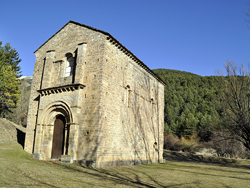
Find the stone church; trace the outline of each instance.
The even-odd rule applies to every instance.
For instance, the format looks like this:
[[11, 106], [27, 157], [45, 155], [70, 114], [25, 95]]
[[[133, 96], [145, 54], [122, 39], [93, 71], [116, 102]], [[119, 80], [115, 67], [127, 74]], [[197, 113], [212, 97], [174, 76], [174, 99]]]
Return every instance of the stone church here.
[[31, 153], [33, 158], [41, 160], [59, 160], [66, 163], [78, 163], [95, 167], [100, 167], [124, 165], [130, 165], [161, 162], [163, 161], [164, 104], [164, 89], [165, 83], [139, 59], [116, 39], [108, 33], [74, 21], [70, 21], [44, 43], [34, 52], [36, 56], [29, 106], [28, 121], [26, 130], [25, 151]]

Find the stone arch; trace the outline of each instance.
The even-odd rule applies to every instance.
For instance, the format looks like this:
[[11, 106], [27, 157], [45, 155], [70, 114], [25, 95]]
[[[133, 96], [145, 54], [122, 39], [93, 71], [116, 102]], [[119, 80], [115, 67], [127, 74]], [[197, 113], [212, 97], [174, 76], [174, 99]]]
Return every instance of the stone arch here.
[[[63, 117], [65, 119], [63, 131], [62, 135], [63, 139], [63, 143], [62, 145], [63, 149], [61, 151], [63, 152], [62, 155], [68, 155], [69, 145], [70, 126], [72, 122], [73, 124], [74, 118], [72, 112], [69, 106], [66, 102], [62, 101], [56, 101], [49, 104], [45, 107], [40, 115], [40, 117], [38, 120], [38, 122], [43, 128], [50, 136], [47, 138], [50, 144], [49, 145], [47, 149], [48, 155], [47, 153], [47, 158], [52, 157], [53, 143], [54, 143], [53, 138], [54, 140], [55, 123], [57, 119], [62, 119], [59, 117]], [[44, 135], [40, 138], [43, 142], [44, 138]]]
[[40, 116], [38, 123], [44, 125], [53, 125], [54, 122], [56, 118], [57, 117], [61, 115], [65, 117], [66, 123], [67, 124], [69, 124], [73, 122], [73, 115], [69, 106], [66, 102], [62, 101], [56, 101], [47, 105], [43, 110]]
[[65, 53], [65, 57], [68, 58], [73, 57], [73, 53], [70, 51], [69, 51]]

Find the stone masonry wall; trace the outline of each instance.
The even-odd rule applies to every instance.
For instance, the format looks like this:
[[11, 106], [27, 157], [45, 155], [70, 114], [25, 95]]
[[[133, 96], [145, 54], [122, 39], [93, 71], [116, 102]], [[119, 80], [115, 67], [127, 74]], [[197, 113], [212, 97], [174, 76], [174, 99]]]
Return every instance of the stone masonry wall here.
[[[102, 65], [101, 60], [103, 52], [102, 48], [106, 39], [102, 34], [74, 24], [70, 23], [42, 46], [39, 50], [35, 52], [36, 56], [36, 61], [34, 70], [29, 109], [28, 118], [27, 133], [25, 145], [25, 150], [30, 153], [32, 153], [35, 126], [40, 117], [37, 117], [38, 107], [41, 112], [44, 107], [50, 104], [54, 100], [61, 100], [67, 102], [72, 109], [75, 117], [73, 124], [71, 126], [71, 132], [73, 131], [72, 127], [75, 127], [75, 138], [79, 137], [79, 145], [74, 146], [77, 150], [76, 157], [79, 158], [86, 154], [86, 149], [91, 150], [92, 145], [88, 138], [84, 135], [93, 131], [93, 127], [98, 130], [98, 124], [99, 108], [95, 106], [99, 105], [100, 95], [100, 83], [102, 71]], [[78, 106], [74, 103], [70, 102], [74, 96], [69, 94], [62, 97], [58, 95], [43, 96], [39, 103], [39, 98], [40, 96], [37, 90], [46, 88], [66, 85], [73, 82], [72, 76], [68, 77], [63, 77], [63, 70], [65, 66], [66, 59], [65, 54], [72, 53], [76, 60], [76, 68], [75, 83], [80, 83], [86, 85], [82, 93], [78, 96], [79, 100]]]
[[162, 161], [163, 135], [163, 119], [164, 103], [158, 104], [164, 100], [164, 86], [148, 73], [140, 66], [125, 54], [117, 47], [107, 40], [105, 47], [105, 54], [102, 84], [102, 94], [100, 106], [102, 118], [101, 121], [101, 129], [102, 131], [99, 136], [99, 146], [97, 152], [97, 156], [98, 160], [96, 166], [106, 166], [127, 165]]
[[81, 105], [81, 114], [79, 117], [79, 138], [77, 148], [77, 153], [76, 160], [86, 160], [90, 161], [96, 159], [96, 149], [98, 146], [98, 140], [100, 129], [100, 122], [101, 116], [100, 107], [100, 103], [102, 91], [102, 85], [103, 67], [104, 43], [107, 37], [101, 34], [94, 37], [96, 38], [91, 39], [91, 48], [88, 42], [86, 60], [83, 83], [86, 87], [84, 91], [83, 98]]
[[[164, 159], [162, 158], [163, 148], [164, 106], [164, 86], [143, 68], [133, 59], [120, 50], [120, 48], [107, 39], [108, 36], [104, 33], [99, 32], [70, 22], [35, 52], [36, 60], [33, 76], [31, 95], [29, 106], [27, 131], [26, 133], [25, 150], [36, 155], [38, 159], [49, 159], [51, 156], [54, 126], [54, 121], [57, 115], [62, 115], [66, 117], [67, 130], [69, 128], [69, 145], [66, 153], [72, 160], [93, 163], [93, 166], [98, 167], [160, 162]], [[65, 77], [64, 72], [67, 59], [66, 54], [71, 54], [75, 59], [76, 66], [74, 71], [75, 75]], [[82, 86], [77, 88], [53, 90], [53, 88], [60, 88], [74, 84], [79, 84]], [[41, 94], [41, 91], [50, 89], [51, 91]], [[35, 143], [33, 149], [34, 137]]]

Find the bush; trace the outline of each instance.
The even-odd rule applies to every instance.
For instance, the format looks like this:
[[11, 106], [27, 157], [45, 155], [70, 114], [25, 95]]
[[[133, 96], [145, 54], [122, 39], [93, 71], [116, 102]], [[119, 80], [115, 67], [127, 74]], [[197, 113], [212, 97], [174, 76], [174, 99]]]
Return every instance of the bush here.
[[182, 151], [185, 152], [189, 152], [194, 153], [196, 151], [200, 144], [199, 142], [200, 138], [198, 137], [196, 133], [193, 133], [192, 135], [184, 137], [181, 137], [180, 144], [181, 142], [182, 147]]
[[191, 152], [195, 152], [199, 145], [199, 139], [195, 133], [194, 134], [189, 136], [183, 137], [182, 136], [180, 140], [177, 136], [173, 135], [165, 135], [164, 138], [164, 149], [166, 149], [176, 151]]
[[221, 131], [215, 132], [213, 135], [212, 141], [213, 143], [213, 147], [216, 151], [218, 156], [234, 158], [250, 158], [250, 151], [239, 141], [238, 141], [232, 137], [228, 131], [223, 130]]
[[173, 135], [164, 135], [164, 149], [166, 149], [176, 151], [180, 151], [182, 146], [181, 145], [180, 140], [177, 136]]
[[208, 142], [201, 142], [200, 139], [195, 132], [192, 135], [179, 138], [177, 136], [169, 134], [164, 135], [164, 149], [194, 153], [198, 152], [199, 154], [204, 155], [202, 154], [211, 155], [215, 155], [223, 157], [238, 158], [246, 159], [250, 159], [250, 150], [247, 149], [243, 144], [232, 137], [228, 131], [222, 130], [224, 131], [220, 131], [213, 133], [212, 140]]

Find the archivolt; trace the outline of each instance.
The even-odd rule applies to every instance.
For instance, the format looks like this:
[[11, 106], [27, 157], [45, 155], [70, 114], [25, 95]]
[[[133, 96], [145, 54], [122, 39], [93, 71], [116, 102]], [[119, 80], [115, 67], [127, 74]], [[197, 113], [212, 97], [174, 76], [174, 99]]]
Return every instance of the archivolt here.
[[44, 108], [42, 112], [38, 121], [38, 124], [51, 125], [53, 125], [55, 120], [57, 116], [62, 115], [65, 117], [66, 123], [72, 123], [73, 121], [73, 117], [72, 113], [68, 104], [62, 101], [56, 101], [52, 103], [51, 103]]

